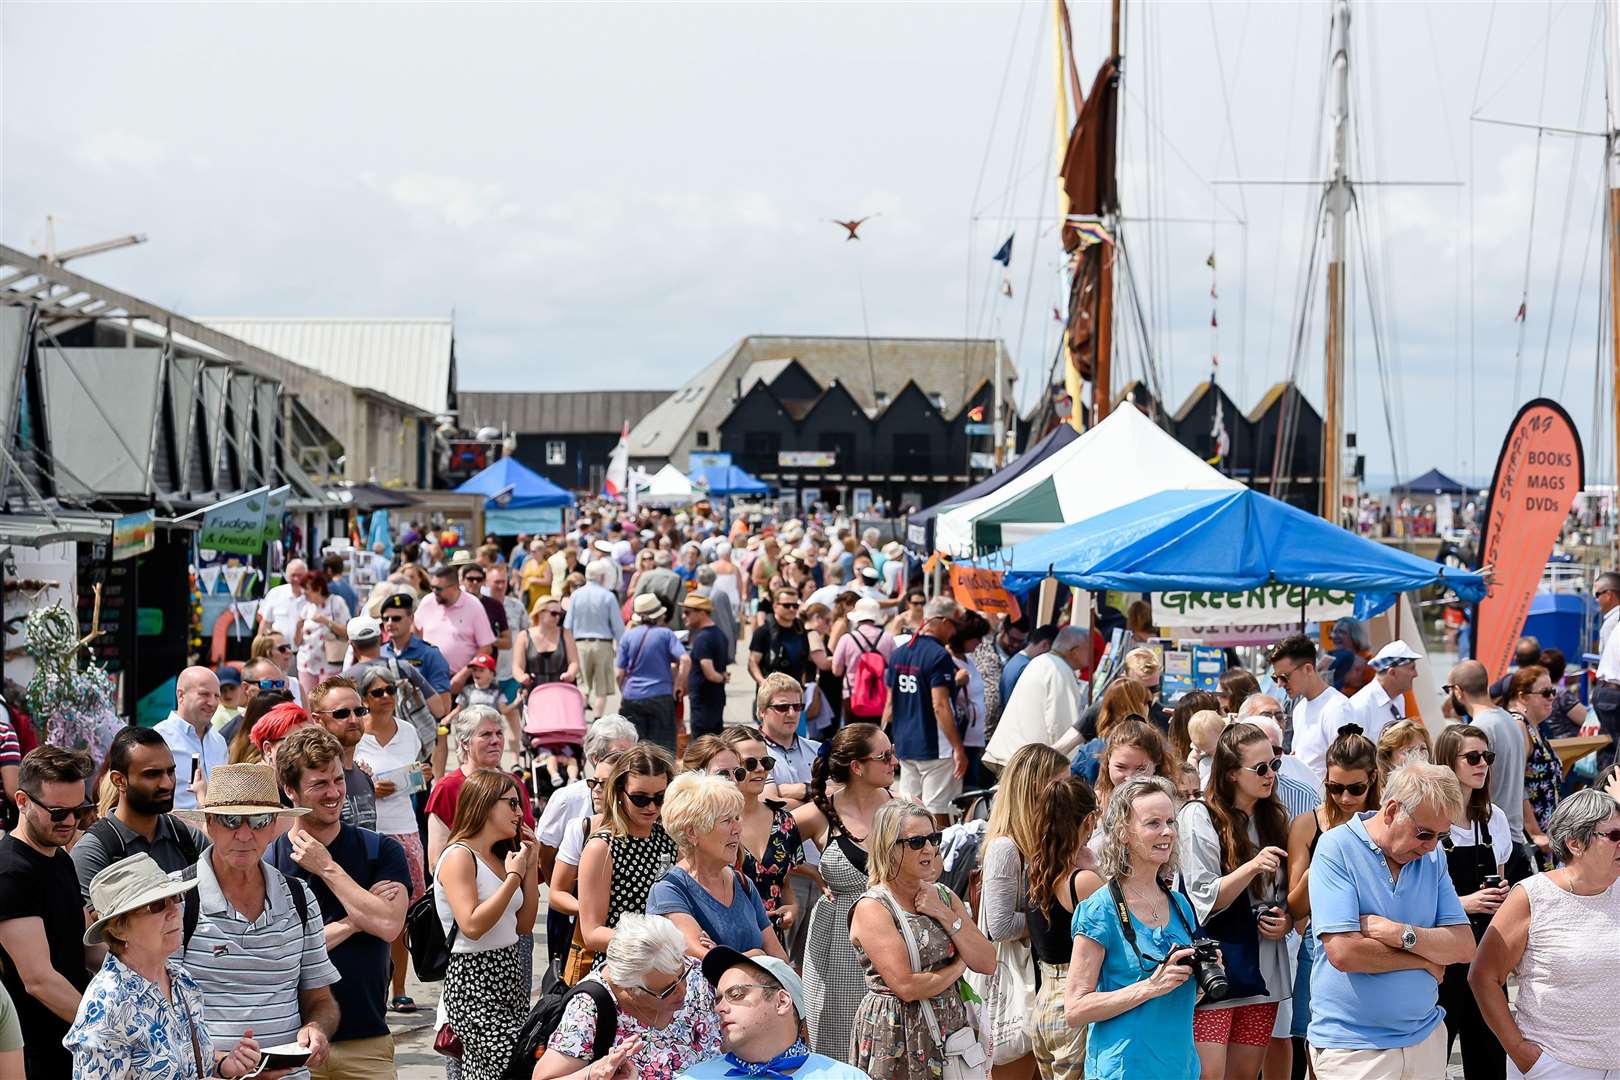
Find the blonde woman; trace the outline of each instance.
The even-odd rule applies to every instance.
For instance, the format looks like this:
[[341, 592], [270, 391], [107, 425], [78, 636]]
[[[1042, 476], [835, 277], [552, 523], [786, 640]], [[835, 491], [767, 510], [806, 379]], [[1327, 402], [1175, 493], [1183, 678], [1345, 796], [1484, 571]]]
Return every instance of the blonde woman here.
[[555, 682], [576, 682], [579, 670], [579, 657], [573, 633], [563, 626], [564, 609], [560, 598], [543, 594], [530, 611], [530, 625], [513, 642], [513, 677], [527, 690], [539, 685]]
[[592, 835], [581, 853], [577, 882], [579, 938], [583, 948], [593, 954], [592, 965], [600, 962], [621, 916], [628, 912], [645, 912], [650, 889], [676, 859], [677, 847], [660, 822], [668, 784], [675, 774], [675, 761], [663, 747], [641, 741], [624, 753], [609, 772], [601, 800], [607, 827]]
[[937, 882], [944, 864], [931, 814], [913, 803], [894, 801], [876, 811], [868, 839], [870, 888], [853, 907], [850, 938], [864, 973], [867, 991], [856, 1012], [849, 1062], [876, 1080], [934, 1080], [947, 1051], [965, 1043], [973, 1050], [979, 1049], [957, 984], [968, 970], [988, 975], [996, 969], [996, 947], [977, 929], [964, 902]]
[[1409, 720], [1402, 720], [1387, 725], [1378, 736], [1376, 757], [1380, 786], [1386, 784], [1390, 771], [1405, 764], [1417, 761], [1427, 762], [1432, 760], [1432, 744], [1428, 731], [1422, 724]]
[[[982, 863], [981, 926], [992, 943], [1005, 943], [1019, 952], [1018, 962], [1029, 965], [1028, 884], [1027, 866], [1040, 844], [1037, 809], [1043, 792], [1055, 780], [1068, 774], [1069, 762], [1055, 750], [1042, 744], [1029, 744], [1014, 752], [1003, 771], [988, 827]], [[987, 1007], [983, 1031], [986, 1052], [994, 1063], [993, 1077], [1027, 1079], [1035, 1074], [1035, 1061], [1032, 1053], [1013, 1056], [993, 1045], [1002, 1001], [996, 976], [992, 975], [983, 992]]]
[[675, 778], [667, 791], [663, 821], [681, 857], [651, 889], [647, 912], [668, 917], [682, 932], [688, 955], [700, 960], [717, 944], [745, 953], [760, 952], [786, 959], [754, 884], [734, 868], [740, 852], [744, 798], [731, 778], [689, 771]]

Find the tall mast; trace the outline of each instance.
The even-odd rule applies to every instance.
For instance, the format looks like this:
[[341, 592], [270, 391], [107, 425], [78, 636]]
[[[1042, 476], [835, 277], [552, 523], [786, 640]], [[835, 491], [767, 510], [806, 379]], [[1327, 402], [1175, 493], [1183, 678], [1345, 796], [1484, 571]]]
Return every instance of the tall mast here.
[[[1606, 176], [1609, 190], [1606, 224], [1609, 253], [1609, 294], [1612, 379], [1610, 391], [1612, 422], [1609, 434], [1615, 451], [1617, 473], [1620, 473], [1620, 0], [1607, 0], [1605, 7], [1606, 98], [1607, 107]], [[1616, 498], [1620, 499], [1619, 486]]]
[[[1102, 247], [1099, 277], [1099, 306], [1095, 340], [1096, 344], [1092, 384], [1093, 397], [1092, 410], [1093, 423], [1099, 422], [1109, 414], [1112, 402], [1111, 356], [1112, 349], [1114, 296], [1114, 266], [1116, 258], [1117, 221], [1109, 221], [1110, 230], [1114, 238]], [[1112, 0], [1110, 57], [1120, 57], [1121, 39], [1121, 12], [1122, 0]]]
[[1322, 517], [1336, 524], [1340, 522], [1344, 435], [1343, 425], [1345, 388], [1346, 254], [1347, 219], [1352, 202], [1347, 160], [1349, 116], [1349, 0], [1337, 0], [1333, 17], [1334, 52], [1332, 62], [1335, 95], [1332, 152], [1324, 206], [1327, 217], [1328, 242], [1323, 459], [1324, 480], [1321, 507]]

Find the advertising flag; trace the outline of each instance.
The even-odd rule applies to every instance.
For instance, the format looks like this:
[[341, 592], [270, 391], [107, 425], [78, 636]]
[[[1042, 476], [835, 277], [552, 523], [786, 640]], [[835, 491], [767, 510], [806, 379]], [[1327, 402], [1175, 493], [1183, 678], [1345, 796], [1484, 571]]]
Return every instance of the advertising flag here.
[[1475, 619], [1474, 652], [1494, 681], [1507, 670], [1547, 562], [1574, 501], [1584, 486], [1584, 453], [1573, 421], [1557, 402], [1542, 397], [1523, 406], [1509, 428], [1494, 473], [1481, 540], [1481, 565], [1494, 567], [1493, 581]]

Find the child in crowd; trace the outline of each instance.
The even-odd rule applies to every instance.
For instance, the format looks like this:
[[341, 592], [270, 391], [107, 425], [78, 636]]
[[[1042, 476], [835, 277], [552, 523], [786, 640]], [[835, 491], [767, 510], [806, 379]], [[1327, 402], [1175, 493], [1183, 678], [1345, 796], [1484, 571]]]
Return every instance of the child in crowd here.
[[486, 705], [500, 712], [504, 705], [504, 698], [495, 678], [495, 660], [486, 652], [474, 657], [469, 665], [472, 669], [471, 680], [462, 690], [456, 699], [457, 711], [472, 705]]
[[1221, 713], [1211, 710], [1204, 710], [1194, 714], [1188, 721], [1188, 732], [1192, 748], [1189, 754], [1188, 763], [1197, 769], [1201, 788], [1207, 784], [1211, 761], [1215, 748], [1226, 725], [1225, 717]]

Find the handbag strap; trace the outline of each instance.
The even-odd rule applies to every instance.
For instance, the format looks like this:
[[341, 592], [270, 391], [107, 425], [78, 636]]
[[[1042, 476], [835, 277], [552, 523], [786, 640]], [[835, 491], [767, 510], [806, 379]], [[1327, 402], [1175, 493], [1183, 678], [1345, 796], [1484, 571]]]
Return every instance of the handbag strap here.
[[[867, 895], [882, 900], [889, 908], [907, 948], [912, 970], [917, 973], [922, 973], [919, 947], [903, 910], [886, 886], [881, 886], [870, 891]], [[945, 1040], [929, 998], [923, 998], [918, 1001], [930, 1034], [943, 1051]]]
[[181, 1008], [182, 1013], [186, 1020], [199, 1078], [205, 1078], [210, 1076], [210, 1070], [204, 1067], [200, 1045], [195, 1023], [180, 987], [176, 981], [171, 978], [171, 990]]

